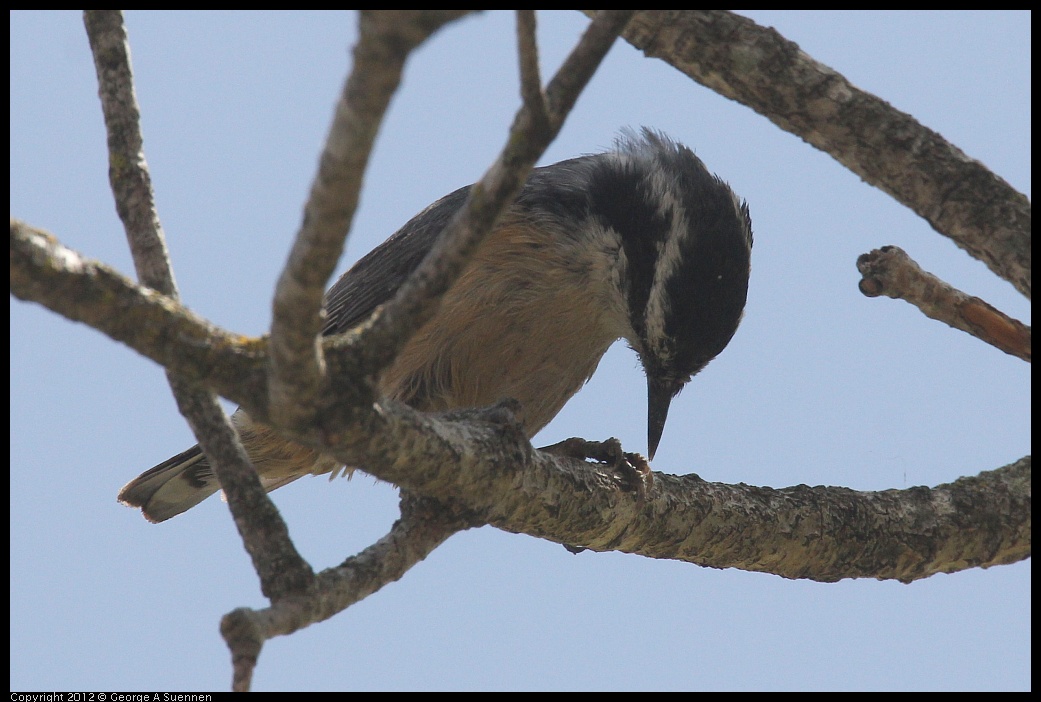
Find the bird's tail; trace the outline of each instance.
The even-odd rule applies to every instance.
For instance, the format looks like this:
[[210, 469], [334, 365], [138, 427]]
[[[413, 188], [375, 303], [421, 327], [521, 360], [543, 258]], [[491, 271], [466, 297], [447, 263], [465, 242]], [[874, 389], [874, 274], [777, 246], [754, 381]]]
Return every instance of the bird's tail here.
[[[118, 501], [130, 507], [139, 507], [146, 519], [154, 523], [165, 521], [195, 506], [220, 489], [220, 484], [211, 465], [198, 444], [146, 471], [125, 485], [117, 496]], [[270, 430], [254, 426], [238, 428], [246, 449], [257, 470], [261, 485], [268, 492], [288, 484], [305, 475], [329, 474], [331, 479], [340, 475], [349, 478], [354, 469], [344, 467], [335, 459], [283, 440], [274, 439]]]
[[118, 495], [119, 502], [132, 507], [140, 507], [146, 519], [154, 523], [162, 522], [189, 509], [219, 490], [220, 485], [209, 463], [198, 444], [191, 448], [153, 467], [125, 485]]

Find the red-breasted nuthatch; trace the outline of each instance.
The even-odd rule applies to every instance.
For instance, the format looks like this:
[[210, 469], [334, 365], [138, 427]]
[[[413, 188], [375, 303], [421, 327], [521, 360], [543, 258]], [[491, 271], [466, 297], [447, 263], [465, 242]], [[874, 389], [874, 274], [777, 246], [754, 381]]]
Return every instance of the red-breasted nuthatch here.
[[[410, 339], [379, 381], [380, 392], [424, 412], [487, 406], [509, 397], [520, 402], [521, 421], [529, 439], [545, 426], [590, 377], [610, 344], [623, 337], [639, 356], [648, 381], [648, 451], [652, 457], [661, 438], [671, 400], [693, 376], [726, 347], [738, 327], [746, 300], [752, 236], [748, 207], [686, 147], [646, 128], [639, 135], [626, 131], [611, 151], [572, 159], [533, 170], [518, 198], [499, 220], [442, 301], [438, 312]], [[341, 333], [364, 321], [377, 306], [389, 300], [422, 260], [469, 194], [466, 186], [432, 204], [345, 273], [327, 293], [325, 335]], [[119, 501], [142, 509], [145, 517], [157, 523], [189, 509], [220, 488], [206, 457], [197, 445], [136, 477], [119, 493]], [[265, 487], [270, 490], [308, 474], [349, 472], [336, 459], [283, 439], [239, 410], [232, 419]]]

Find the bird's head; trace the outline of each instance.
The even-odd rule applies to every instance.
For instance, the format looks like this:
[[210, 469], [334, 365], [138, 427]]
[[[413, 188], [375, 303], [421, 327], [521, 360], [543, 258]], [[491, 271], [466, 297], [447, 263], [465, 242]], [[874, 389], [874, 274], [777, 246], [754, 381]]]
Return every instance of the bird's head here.
[[639, 356], [648, 379], [648, 453], [652, 458], [661, 439], [671, 402], [687, 382], [727, 346], [736, 331], [745, 307], [749, 277], [752, 233], [748, 207], [721, 179], [711, 173], [690, 149], [646, 128], [639, 136], [628, 133], [619, 141], [617, 150], [597, 174], [590, 189], [601, 224], [617, 232], [620, 240], [619, 289], [626, 303], [631, 330], [627, 339]]

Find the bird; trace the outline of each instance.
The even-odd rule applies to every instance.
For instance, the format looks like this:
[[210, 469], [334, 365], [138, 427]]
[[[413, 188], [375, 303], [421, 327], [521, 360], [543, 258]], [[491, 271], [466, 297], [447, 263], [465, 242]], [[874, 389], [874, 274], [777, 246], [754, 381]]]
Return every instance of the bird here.
[[[519, 403], [519, 420], [529, 440], [551, 421], [594, 372], [611, 344], [623, 338], [638, 356], [647, 381], [648, 454], [652, 459], [661, 439], [671, 402], [684, 386], [729, 344], [742, 318], [747, 297], [753, 237], [748, 205], [687, 146], [645, 126], [640, 131], [624, 128], [609, 149], [533, 169], [512, 205], [503, 213], [442, 300], [437, 313], [414, 334], [378, 379], [378, 392], [424, 412], [485, 407], [508, 398]], [[430, 205], [343, 274], [325, 295], [323, 336], [344, 333], [365, 321], [381, 305], [389, 301], [431, 250], [444, 228], [464, 205], [472, 186], [462, 187]], [[121, 489], [118, 501], [141, 510], [147, 520], [160, 523], [194, 506], [221, 488], [208, 459], [197, 445], [149, 469]], [[335, 458], [286, 440], [239, 408], [231, 418], [265, 489], [273, 490], [306, 475], [352, 473]]]

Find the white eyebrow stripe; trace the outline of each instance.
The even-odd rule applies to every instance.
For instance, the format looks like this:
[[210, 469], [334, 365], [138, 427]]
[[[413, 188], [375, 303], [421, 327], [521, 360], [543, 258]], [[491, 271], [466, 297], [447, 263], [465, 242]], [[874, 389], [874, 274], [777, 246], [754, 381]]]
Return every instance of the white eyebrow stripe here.
[[684, 253], [682, 243], [690, 230], [686, 210], [677, 194], [675, 184], [666, 178], [665, 172], [660, 169], [653, 169], [646, 180], [655, 199], [659, 204], [659, 214], [669, 222], [669, 229], [665, 240], [658, 249], [653, 281], [644, 316], [647, 341], [656, 343], [655, 354], [666, 362], [670, 354], [668, 346], [664, 343], [666, 338], [665, 320], [670, 311], [666, 286], [683, 263]]

